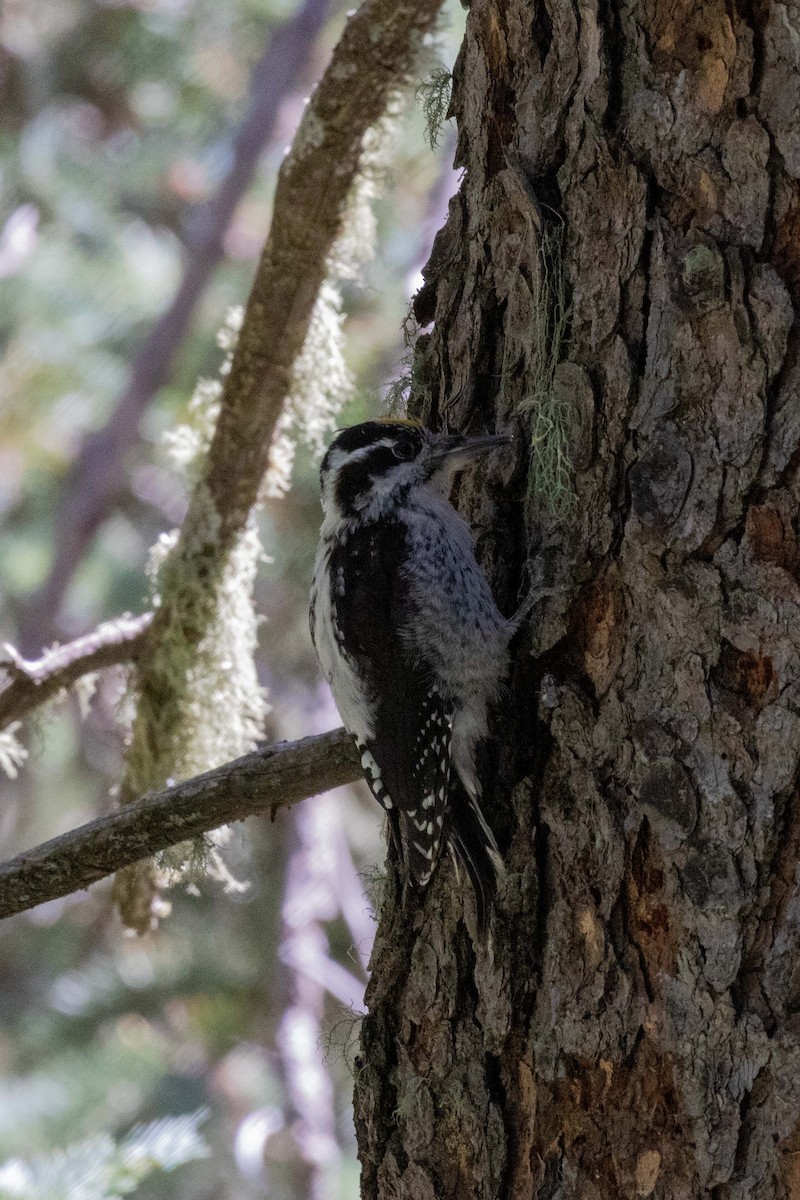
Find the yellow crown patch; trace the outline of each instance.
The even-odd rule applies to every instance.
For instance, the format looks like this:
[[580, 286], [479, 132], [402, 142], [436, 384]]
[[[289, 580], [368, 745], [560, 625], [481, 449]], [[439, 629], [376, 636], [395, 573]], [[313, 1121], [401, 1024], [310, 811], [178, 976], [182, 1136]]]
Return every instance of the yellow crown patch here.
[[407, 418], [400, 418], [388, 416], [375, 418], [376, 423], [383, 424], [405, 426], [415, 428], [421, 428], [422, 424], [419, 420]]

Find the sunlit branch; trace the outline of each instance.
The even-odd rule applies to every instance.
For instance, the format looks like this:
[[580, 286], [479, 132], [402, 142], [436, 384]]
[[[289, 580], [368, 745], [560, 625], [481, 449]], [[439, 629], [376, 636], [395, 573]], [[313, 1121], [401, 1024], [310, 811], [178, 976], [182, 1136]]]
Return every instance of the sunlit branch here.
[[0, 729], [19, 719], [89, 673], [114, 665], [135, 661], [143, 647], [152, 619], [152, 612], [135, 617], [124, 616], [103, 624], [91, 633], [47, 651], [38, 660], [25, 660], [13, 646], [5, 645], [0, 653], [0, 672], [7, 676], [8, 681], [0, 690]]
[[138, 804], [117, 810], [25, 852], [0, 865], [0, 919], [85, 888], [121, 868], [182, 841], [195, 838], [222, 825], [266, 812], [270, 815], [305, 798], [351, 782], [362, 776], [358, 756], [350, 736], [343, 729], [267, 747], [163, 791], [144, 797]]
[[239, 534], [257, 500], [267, 465], [272, 436], [290, 389], [293, 367], [305, 344], [314, 305], [330, 269], [330, 255], [343, 229], [352, 189], [362, 167], [365, 135], [386, 112], [391, 96], [408, 80], [424, 34], [432, 29], [443, 0], [367, 0], [351, 14], [330, 63], [311, 98], [292, 147], [280, 169], [275, 194], [272, 224], [257, 270], [222, 399], [205, 481], [220, 518], [222, 542]]

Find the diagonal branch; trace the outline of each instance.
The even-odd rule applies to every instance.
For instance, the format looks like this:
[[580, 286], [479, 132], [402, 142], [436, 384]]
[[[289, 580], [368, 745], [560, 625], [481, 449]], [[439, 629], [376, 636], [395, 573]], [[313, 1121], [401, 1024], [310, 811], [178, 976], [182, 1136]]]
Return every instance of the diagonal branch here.
[[152, 613], [146, 613], [136, 617], [125, 616], [104, 623], [91, 633], [45, 652], [39, 660], [25, 660], [13, 646], [6, 645], [2, 648], [4, 657], [0, 658], [0, 671], [9, 676], [9, 681], [0, 691], [0, 729], [21, 718], [87, 674], [114, 665], [136, 661], [142, 649], [152, 620]]
[[174, 845], [229, 823], [267, 812], [273, 817], [278, 809], [362, 777], [358, 754], [350, 737], [343, 729], [264, 748], [217, 768], [72, 830], [0, 864], [0, 919], [84, 888], [119, 869]]
[[273, 433], [290, 389], [293, 367], [305, 344], [314, 305], [330, 268], [330, 255], [344, 227], [351, 190], [362, 166], [365, 135], [386, 112], [391, 96], [408, 80], [424, 34], [433, 28], [443, 0], [367, 0], [351, 15], [330, 62], [310, 101], [292, 147], [279, 172], [271, 227], [258, 267], [222, 399], [221, 409], [210, 451], [205, 482], [220, 518], [220, 539], [223, 544], [241, 532], [256, 502], [267, 466]]

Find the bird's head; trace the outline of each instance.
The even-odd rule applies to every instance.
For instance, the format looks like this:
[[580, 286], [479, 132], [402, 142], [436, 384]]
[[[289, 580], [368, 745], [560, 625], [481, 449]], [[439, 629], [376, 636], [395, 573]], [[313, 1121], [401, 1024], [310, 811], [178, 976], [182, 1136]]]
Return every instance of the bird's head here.
[[376, 516], [386, 505], [400, 501], [412, 488], [425, 487], [440, 495], [447, 496], [453, 474], [487, 451], [511, 441], [505, 434], [470, 437], [431, 432], [415, 422], [395, 420], [377, 420], [355, 425], [339, 432], [329, 447], [321, 466], [322, 505], [327, 516], [346, 518], [373, 512]]

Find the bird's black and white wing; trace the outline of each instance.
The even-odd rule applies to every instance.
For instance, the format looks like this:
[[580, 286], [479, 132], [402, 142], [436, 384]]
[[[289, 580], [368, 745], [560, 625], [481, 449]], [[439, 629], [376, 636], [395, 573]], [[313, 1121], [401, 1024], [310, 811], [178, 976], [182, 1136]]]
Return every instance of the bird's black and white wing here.
[[[389, 814], [393, 835], [399, 846], [410, 881], [425, 887], [438, 861], [446, 834], [446, 815], [452, 780], [451, 738], [453, 701], [434, 685], [430, 665], [414, 652], [405, 631], [413, 628], [414, 618], [406, 567], [408, 552], [406, 529], [399, 523], [388, 526], [365, 525], [338, 541], [331, 552], [328, 574], [332, 610], [331, 623], [342, 661], [340, 678], [335, 667], [331, 683], [344, 722], [355, 736], [369, 788]], [[346, 694], [348, 661], [351, 681], [357, 679], [362, 689], [363, 717]]]

